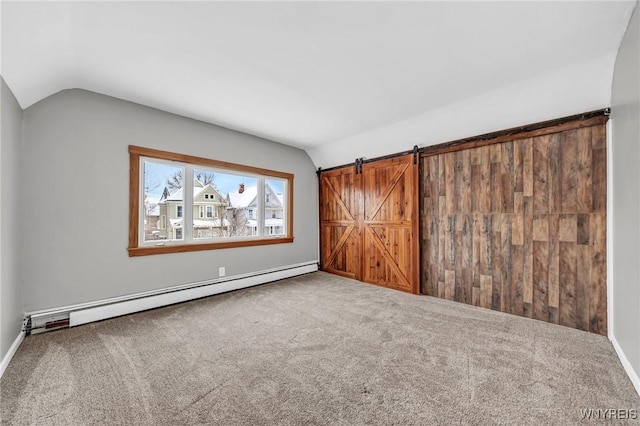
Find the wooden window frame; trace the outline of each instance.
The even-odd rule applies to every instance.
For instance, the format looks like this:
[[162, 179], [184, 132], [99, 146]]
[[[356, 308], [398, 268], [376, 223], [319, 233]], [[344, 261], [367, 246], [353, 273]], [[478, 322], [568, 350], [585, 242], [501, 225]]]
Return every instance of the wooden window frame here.
[[[182, 154], [130, 145], [128, 149], [130, 158], [129, 207], [129, 238], [128, 253], [130, 257], [209, 250], [277, 244], [290, 243], [294, 242], [293, 229], [294, 221], [293, 208], [294, 174], [238, 164], [201, 157]], [[282, 179], [287, 181], [286, 194], [286, 234], [282, 236], [266, 236], [258, 237], [250, 236], [245, 238], [226, 241], [187, 243], [174, 242], [170, 244], [158, 246], [140, 245], [140, 209], [141, 199], [140, 176], [140, 161], [141, 157], [179, 162], [225, 170], [232, 172], [248, 173], [265, 177]]]

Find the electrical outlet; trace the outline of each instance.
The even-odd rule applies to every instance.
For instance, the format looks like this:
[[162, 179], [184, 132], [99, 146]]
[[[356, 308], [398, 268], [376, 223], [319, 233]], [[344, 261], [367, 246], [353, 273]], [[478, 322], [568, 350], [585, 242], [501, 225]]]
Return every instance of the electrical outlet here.
[[225, 276], [226, 273], [225, 268], [226, 267], [219, 267], [219, 277], [221, 277]]

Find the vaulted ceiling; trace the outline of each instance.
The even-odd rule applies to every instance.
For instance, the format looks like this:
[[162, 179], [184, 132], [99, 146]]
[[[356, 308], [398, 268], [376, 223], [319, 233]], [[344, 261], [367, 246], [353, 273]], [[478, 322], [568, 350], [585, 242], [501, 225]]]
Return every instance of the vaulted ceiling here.
[[213, 2], [2, 2], [2, 75], [24, 109], [63, 89], [80, 88], [116, 97], [260, 136], [307, 150], [316, 164], [323, 167], [349, 162], [355, 157], [380, 155], [480, 133], [609, 106], [614, 58], [636, 1], [606, 2]]

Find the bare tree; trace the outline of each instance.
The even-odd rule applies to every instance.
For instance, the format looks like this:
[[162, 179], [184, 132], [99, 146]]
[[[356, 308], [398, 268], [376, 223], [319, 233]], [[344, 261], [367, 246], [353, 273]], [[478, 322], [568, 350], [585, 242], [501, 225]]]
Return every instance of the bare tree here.
[[[172, 176], [167, 179], [167, 185], [170, 190], [174, 191], [183, 187], [184, 185], [184, 178], [182, 169], [178, 169]], [[204, 185], [210, 184], [214, 189], [217, 189], [214, 182], [215, 178], [215, 174], [212, 172], [196, 171], [195, 178], [199, 181]]]
[[178, 169], [172, 176], [167, 179], [167, 187], [172, 191], [174, 191], [183, 187], [184, 183], [184, 178], [182, 169]]
[[213, 188], [217, 190], [215, 183], [214, 184], [215, 176], [213, 172], [196, 171], [196, 176], [195, 174], [196, 179], [202, 183], [203, 185], [207, 185], [210, 184]]
[[245, 213], [232, 208], [226, 209], [228, 208], [224, 205], [217, 207], [220, 209], [218, 217], [220, 218], [220, 222], [215, 226], [211, 226], [208, 231], [208, 237], [217, 238], [222, 238], [240, 236], [251, 236], [251, 230], [248, 219]]
[[233, 208], [235, 209], [229, 209], [227, 213], [228, 226], [226, 230], [226, 234], [224, 236], [232, 237], [237, 236], [247, 236], [251, 235], [251, 230], [246, 212], [242, 210]]

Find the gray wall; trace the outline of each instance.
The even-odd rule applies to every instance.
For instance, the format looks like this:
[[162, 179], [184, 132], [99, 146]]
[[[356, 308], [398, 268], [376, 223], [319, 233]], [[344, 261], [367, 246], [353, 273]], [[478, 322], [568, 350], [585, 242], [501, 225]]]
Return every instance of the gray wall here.
[[21, 196], [21, 143], [22, 111], [4, 79], [0, 77], [1, 117], [0, 176], [0, 236], [1, 240], [0, 253], [0, 307], [1, 311], [0, 326], [0, 360], [4, 357], [13, 342], [20, 333], [22, 326], [23, 310], [22, 287], [20, 272], [19, 237], [21, 210], [20, 206]]
[[640, 375], [640, 84], [640, 12], [637, 5], [619, 50], [614, 73], [612, 99], [613, 206], [613, 334], [636, 372]]
[[[317, 261], [317, 180], [314, 166], [305, 151], [244, 134], [117, 99], [81, 90], [67, 90], [45, 99], [24, 111], [23, 144], [23, 185], [26, 190], [21, 212], [24, 223], [23, 268], [25, 308], [27, 312], [140, 292], [217, 278], [219, 266], [226, 266], [226, 275], [230, 276], [309, 261]], [[294, 243], [276, 245], [128, 258], [128, 213], [129, 157], [127, 148], [130, 144], [294, 173]]]

